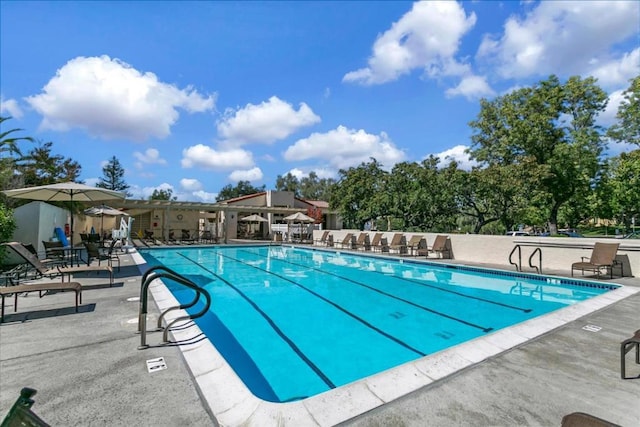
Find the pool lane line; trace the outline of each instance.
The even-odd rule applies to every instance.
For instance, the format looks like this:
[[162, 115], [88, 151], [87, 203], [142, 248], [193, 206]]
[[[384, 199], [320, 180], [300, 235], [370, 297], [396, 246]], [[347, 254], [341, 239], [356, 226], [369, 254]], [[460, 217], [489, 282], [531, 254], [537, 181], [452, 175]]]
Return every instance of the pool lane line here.
[[336, 388], [336, 386], [297, 346], [277, 325], [274, 320], [269, 317], [257, 304], [230, 282], [204, 266], [182, 253], [176, 252], [181, 256], [193, 263], [214, 276], [233, 289], [261, 315], [269, 324], [273, 329], [291, 348], [328, 387], [332, 389]]
[[297, 282], [279, 274], [266, 270], [225, 254], [218, 252], [220, 256], [227, 258], [238, 263], [261, 271], [291, 283], [308, 292], [320, 299], [333, 306], [347, 315], [360, 322], [374, 331], [413, 352], [421, 356], [429, 355], [415, 348], [396, 337], [382, 330], [358, 316], [348, 311], [338, 304]]
[[[393, 275], [392, 278], [403, 281], [442, 291], [442, 292], [454, 294], [462, 297], [472, 299], [507, 308], [519, 311], [526, 313], [530, 313], [534, 309], [528, 308], [524, 308], [483, 298], [470, 295], [460, 292], [448, 289], [446, 289], [420, 281], [403, 277]], [[288, 261], [284, 261], [291, 264], [320, 271], [323, 271], [310, 266], [295, 263]], [[389, 276], [380, 271], [374, 270], [365, 270], [369, 272], [383, 275], [388, 278]], [[246, 252], [262, 256], [262, 255], [244, 250]]]
[[[465, 320], [432, 309], [389, 293], [371, 286], [334, 273], [321, 270], [316, 268], [294, 263], [278, 258], [272, 258], [275, 260], [305, 268], [336, 277], [342, 280], [347, 281], [386, 296], [431, 313], [477, 329], [479, 329], [486, 333], [491, 331], [495, 328], [489, 326], [489, 328], [469, 322]], [[263, 256], [253, 252], [242, 250], [244, 252], [258, 256]], [[278, 275], [264, 270], [271, 274]]]

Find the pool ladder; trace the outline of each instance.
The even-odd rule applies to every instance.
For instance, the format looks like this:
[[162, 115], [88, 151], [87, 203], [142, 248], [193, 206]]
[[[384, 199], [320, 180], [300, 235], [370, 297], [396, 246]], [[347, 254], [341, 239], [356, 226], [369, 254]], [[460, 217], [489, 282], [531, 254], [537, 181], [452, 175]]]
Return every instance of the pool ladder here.
[[[146, 342], [146, 330], [148, 307], [148, 289], [151, 283], [156, 279], [165, 278], [185, 286], [195, 291], [195, 298], [189, 303], [171, 307], [162, 312], [158, 318], [156, 331], [163, 331], [163, 344], [169, 344], [168, 335], [170, 329], [176, 322], [187, 320], [192, 320], [202, 316], [208, 311], [211, 303], [211, 298], [208, 292], [187, 278], [168, 268], [163, 266], [155, 266], [146, 271], [142, 277], [140, 296], [140, 303], [138, 327], [138, 331], [141, 337], [141, 342], [138, 349], [145, 349], [150, 347]], [[179, 317], [170, 322], [163, 329], [162, 322], [167, 313], [174, 310], [183, 310], [193, 307], [203, 297], [205, 301], [205, 305], [203, 309], [197, 313]]]
[[[542, 253], [540, 248], [536, 248], [529, 257], [528, 261], [529, 267], [535, 269], [538, 274], [542, 274]], [[509, 263], [515, 266], [517, 271], [522, 272], [522, 250], [521, 245], [516, 245], [511, 252], [509, 256]], [[536, 254], [538, 255], [538, 265], [533, 265], [533, 259]], [[518, 257], [517, 263], [513, 261], [513, 257], [516, 252]]]

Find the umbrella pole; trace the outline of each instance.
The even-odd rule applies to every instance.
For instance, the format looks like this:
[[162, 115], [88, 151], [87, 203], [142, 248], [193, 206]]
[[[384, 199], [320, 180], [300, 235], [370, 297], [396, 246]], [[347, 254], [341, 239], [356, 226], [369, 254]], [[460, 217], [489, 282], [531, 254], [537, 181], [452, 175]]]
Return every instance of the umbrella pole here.
[[70, 202], [70, 212], [71, 216], [70, 225], [70, 246], [73, 247], [74, 245], [73, 241], [74, 229], [74, 223], [73, 202], [73, 191], [69, 194], [71, 195]]

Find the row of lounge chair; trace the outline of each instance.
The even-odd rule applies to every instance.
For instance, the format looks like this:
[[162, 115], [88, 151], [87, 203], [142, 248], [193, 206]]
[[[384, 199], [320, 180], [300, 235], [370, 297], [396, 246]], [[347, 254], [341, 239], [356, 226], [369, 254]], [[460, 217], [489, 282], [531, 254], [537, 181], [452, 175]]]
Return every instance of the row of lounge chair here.
[[372, 238], [367, 232], [360, 233], [357, 238], [353, 233], [347, 233], [341, 241], [334, 241], [334, 238], [330, 231], [326, 230], [319, 239], [314, 240], [314, 245], [332, 247], [343, 249], [359, 250], [386, 253], [396, 253], [400, 255], [419, 256], [423, 256], [428, 257], [430, 253], [435, 253], [440, 258], [451, 258], [451, 250], [450, 241], [446, 235], [438, 235], [431, 247], [428, 246], [426, 238], [415, 234], [408, 242], [404, 233], [395, 233], [390, 242], [384, 237], [384, 233], [375, 233]]

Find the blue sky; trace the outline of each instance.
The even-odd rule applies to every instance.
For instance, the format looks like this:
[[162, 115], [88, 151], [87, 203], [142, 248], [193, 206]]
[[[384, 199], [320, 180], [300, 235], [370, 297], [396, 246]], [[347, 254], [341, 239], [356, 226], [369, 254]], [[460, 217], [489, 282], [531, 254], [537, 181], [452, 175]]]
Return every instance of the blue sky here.
[[[125, 179], [134, 198], [146, 198], [157, 188], [171, 188], [179, 200], [212, 201], [223, 186], [245, 180], [272, 190], [277, 176], [290, 172], [301, 178], [313, 170], [321, 177], [337, 177], [337, 171], [375, 158], [388, 168], [401, 161], [420, 161], [431, 154], [456, 159], [466, 168], [469, 164], [463, 149], [469, 146], [471, 131], [467, 124], [477, 116], [480, 98], [491, 98], [557, 74], [563, 80], [573, 75], [594, 76], [611, 98], [598, 123], [610, 125], [630, 79], [640, 74], [640, 2], [598, 1], [374, 2], [151, 2], [42, 2], [0, 1], [0, 84], [2, 116], [13, 116], [1, 130], [19, 128], [42, 142], [53, 141], [53, 151], [81, 162], [83, 180], [90, 185], [98, 181], [105, 161], [115, 154], [126, 170]], [[611, 147], [611, 154], [631, 149], [619, 144]]]

